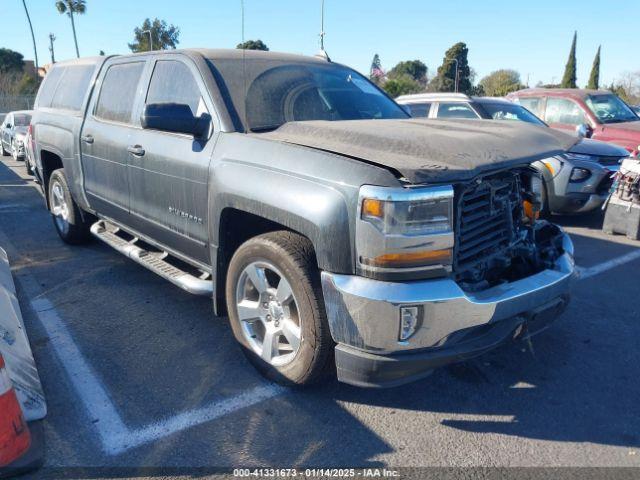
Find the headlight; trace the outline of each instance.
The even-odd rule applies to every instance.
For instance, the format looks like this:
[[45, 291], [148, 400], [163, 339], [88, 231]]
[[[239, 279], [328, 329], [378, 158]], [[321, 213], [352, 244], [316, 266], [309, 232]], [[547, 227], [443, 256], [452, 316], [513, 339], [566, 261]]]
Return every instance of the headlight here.
[[575, 167], [571, 172], [570, 178], [570, 182], [577, 183], [582, 182], [588, 179], [591, 175], [591, 171], [585, 168]]
[[363, 186], [360, 192], [357, 224], [356, 229], [356, 242], [359, 270], [365, 275], [379, 277], [391, 272], [396, 274], [404, 272], [423, 273], [428, 270], [449, 270], [452, 262], [453, 234], [453, 186], [442, 186], [427, 188], [394, 188]]

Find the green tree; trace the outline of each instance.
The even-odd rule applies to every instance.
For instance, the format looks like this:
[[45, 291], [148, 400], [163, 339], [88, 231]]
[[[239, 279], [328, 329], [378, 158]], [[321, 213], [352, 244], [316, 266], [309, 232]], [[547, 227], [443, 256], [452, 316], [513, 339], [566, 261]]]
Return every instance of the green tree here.
[[424, 86], [422, 85], [411, 76], [407, 74], [403, 74], [395, 77], [387, 79], [381, 87], [393, 98], [403, 95], [417, 93], [424, 91]]
[[482, 88], [485, 95], [498, 97], [505, 96], [509, 93], [522, 89], [524, 86], [521, 81], [520, 75], [517, 71], [509, 69], [501, 69], [495, 71], [484, 77], [480, 80], [479, 84]]
[[390, 79], [401, 77], [407, 75], [414, 79], [415, 81], [424, 86], [427, 84], [427, 75], [428, 69], [426, 65], [419, 60], [413, 60], [409, 61], [404, 61], [400, 62], [387, 74]]
[[[146, 18], [141, 27], [134, 28], [134, 42], [127, 45], [132, 52], [140, 52], [149, 51], [153, 48], [155, 50], [160, 50], [175, 49], [179, 41], [180, 29], [173, 25], [168, 25], [166, 21], [155, 18], [153, 22]], [[150, 46], [150, 35], [152, 41]]]
[[574, 32], [573, 39], [568, 59], [565, 68], [564, 74], [561, 83], [561, 88], [577, 88], [577, 82], [576, 71], [577, 65], [576, 58], [576, 54], [577, 32]]
[[239, 44], [235, 47], [238, 49], [253, 50], [265, 51], [269, 51], [269, 49], [265, 43], [259, 39], [257, 40], [249, 40]]
[[464, 93], [469, 93], [472, 87], [471, 76], [471, 70], [468, 64], [468, 48], [464, 42], [458, 42], [451, 47], [445, 54], [442, 65], [438, 68], [436, 77], [433, 80], [431, 88], [437, 91], [444, 92], [455, 91], [456, 65], [455, 59], [457, 59], [458, 75], [458, 91]]
[[13, 71], [21, 72], [24, 66], [23, 55], [18, 52], [5, 48], [0, 48], [0, 72], [5, 73]]
[[370, 73], [369, 77], [372, 82], [376, 84], [380, 84], [384, 78], [385, 74], [384, 73], [379, 55], [376, 53], [373, 58], [370, 69]]
[[31, 75], [25, 73], [20, 79], [17, 83], [15, 88], [18, 95], [34, 95], [37, 93], [40, 82], [35, 78]]
[[588, 83], [587, 88], [596, 90], [599, 88], [600, 72], [600, 64], [601, 50], [601, 46], [599, 46], [595, 57], [593, 63]]
[[83, 15], [86, 11], [86, 0], [58, 0], [55, 4], [57, 9], [60, 14], [66, 13], [69, 17], [71, 21], [72, 28], [75, 45], [76, 53], [78, 58], [80, 57], [77, 38], [75, 26], [74, 15]]

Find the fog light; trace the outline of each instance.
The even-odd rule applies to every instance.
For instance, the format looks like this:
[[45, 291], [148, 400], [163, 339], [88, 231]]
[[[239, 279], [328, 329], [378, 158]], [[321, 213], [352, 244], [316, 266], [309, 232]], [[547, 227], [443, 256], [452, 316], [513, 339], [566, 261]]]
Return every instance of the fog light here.
[[420, 315], [420, 306], [414, 306], [410, 307], [400, 307], [400, 322], [399, 341], [405, 341], [411, 337], [416, 331], [419, 323]]
[[591, 174], [590, 170], [584, 168], [576, 167], [572, 170], [570, 177], [570, 182], [582, 182], [588, 179], [591, 175]]

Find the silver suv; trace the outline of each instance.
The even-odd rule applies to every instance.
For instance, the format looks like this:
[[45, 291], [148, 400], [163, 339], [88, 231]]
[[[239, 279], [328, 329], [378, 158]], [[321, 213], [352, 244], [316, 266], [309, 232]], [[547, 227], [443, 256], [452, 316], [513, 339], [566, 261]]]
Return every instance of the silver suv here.
[[[544, 185], [542, 193], [543, 213], [577, 213], [593, 211], [601, 206], [607, 197], [614, 175], [623, 159], [630, 155], [625, 149], [609, 143], [584, 138], [564, 154], [536, 162], [532, 165], [541, 173], [544, 179]], [[466, 119], [515, 120], [548, 127], [546, 123], [522, 106], [500, 98], [490, 97], [471, 97], [464, 94], [440, 93], [401, 96], [397, 99], [398, 103], [409, 107], [412, 116], [439, 119]]]

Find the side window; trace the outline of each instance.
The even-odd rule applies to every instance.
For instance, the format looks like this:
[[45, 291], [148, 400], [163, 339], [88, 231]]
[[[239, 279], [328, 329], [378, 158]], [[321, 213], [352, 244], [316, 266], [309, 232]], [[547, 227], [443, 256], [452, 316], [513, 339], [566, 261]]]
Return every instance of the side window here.
[[97, 104], [95, 108], [95, 116], [100, 119], [123, 123], [130, 123], [138, 85], [145, 63], [144, 61], [112, 65], [107, 71], [103, 80]]
[[547, 101], [546, 114], [545, 119], [547, 123], [552, 124], [579, 125], [587, 123], [587, 121], [583, 111], [576, 103], [570, 100], [562, 98], [548, 97]]
[[440, 103], [438, 109], [437, 118], [459, 118], [476, 119], [479, 117], [472, 108], [468, 104], [464, 103]]
[[411, 109], [411, 113], [412, 117], [420, 118], [424, 118], [428, 117], [431, 105], [431, 103], [414, 103], [409, 105]]
[[39, 89], [36, 102], [35, 108], [44, 107], [50, 107], [54, 94], [61, 78], [66, 68], [67, 67], [53, 67], [46, 75]]
[[162, 103], [170, 103], [185, 104], [189, 106], [194, 116], [199, 116], [207, 111], [200, 90], [196, 81], [188, 67], [183, 62], [172, 60], [161, 60], [156, 63], [152, 76], [146, 100], [146, 104]]
[[95, 68], [95, 65], [79, 65], [75, 66], [70, 66], [66, 68], [53, 97], [50, 107], [78, 111], [81, 109], [83, 101], [88, 89], [91, 78]]
[[540, 118], [542, 118], [542, 104], [543, 106], [542, 98], [538, 97], [518, 97], [516, 102], [526, 108]]

